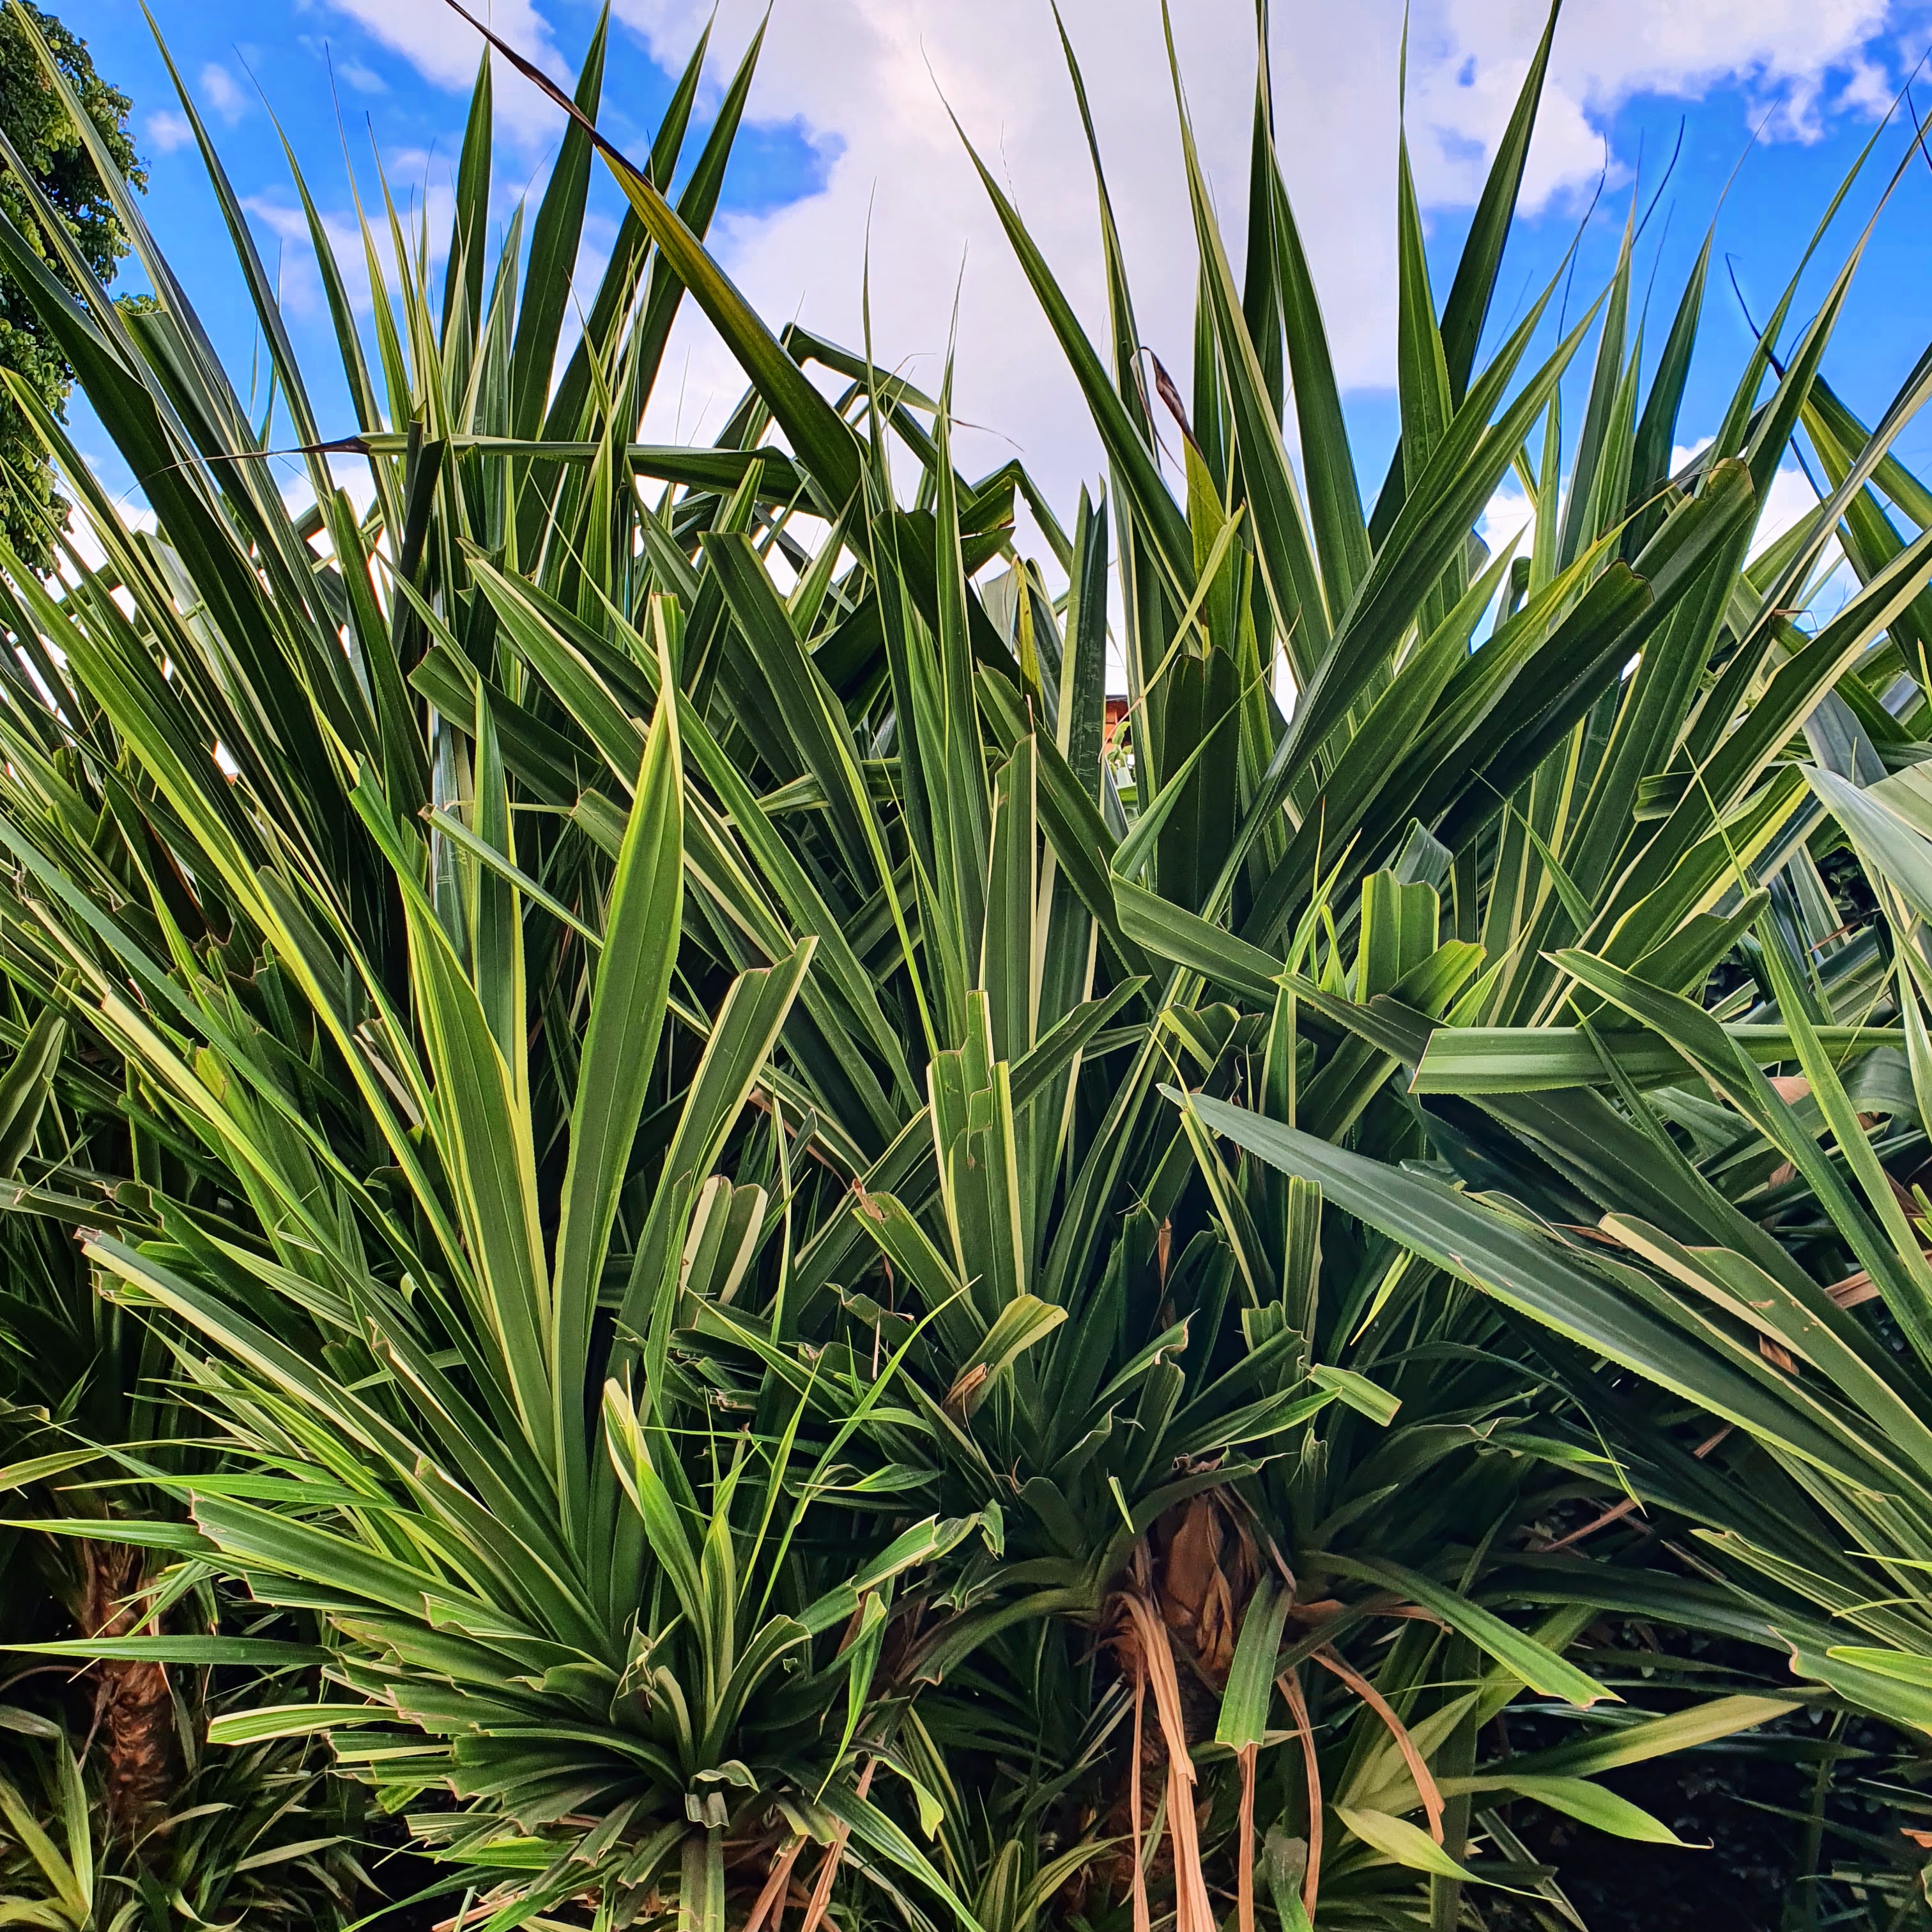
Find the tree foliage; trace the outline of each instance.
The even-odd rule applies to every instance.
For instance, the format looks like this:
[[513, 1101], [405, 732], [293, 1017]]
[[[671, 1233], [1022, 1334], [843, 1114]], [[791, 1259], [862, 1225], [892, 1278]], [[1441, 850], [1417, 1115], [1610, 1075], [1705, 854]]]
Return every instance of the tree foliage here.
[[[76, 296], [84, 277], [109, 284], [130, 244], [87, 146], [44, 68], [35, 36], [50, 53], [117, 174], [137, 188], [146, 182], [127, 124], [130, 100], [97, 72], [87, 44], [28, 0], [10, 0], [0, 19], [0, 132], [10, 147], [0, 180], [0, 208], [32, 242], [38, 257]], [[51, 568], [68, 503], [58, 495], [46, 446], [11, 398], [0, 396], [0, 526], [21, 561], [43, 573]], [[0, 367], [26, 387], [46, 410], [61, 418], [75, 372], [20, 280], [0, 277]], [[18, 177], [29, 174], [62, 223], [59, 240], [42, 232]]]

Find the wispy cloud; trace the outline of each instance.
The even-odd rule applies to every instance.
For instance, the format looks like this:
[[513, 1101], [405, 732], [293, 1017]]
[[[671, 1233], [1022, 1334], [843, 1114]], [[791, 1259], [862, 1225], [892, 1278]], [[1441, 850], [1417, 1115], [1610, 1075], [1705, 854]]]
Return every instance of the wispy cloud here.
[[378, 94], [387, 92], [387, 84], [381, 75], [367, 65], [352, 58], [332, 62], [332, 70], [337, 76], [356, 91], [366, 94]]
[[[278, 194], [244, 196], [242, 204], [261, 237], [272, 244], [264, 250], [277, 275], [280, 299], [286, 311], [297, 316], [320, 316], [326, 312], [322, 281], [307, 216], [298, 204]], [[389, 179], [398, 194], [406, 232], [412, 234], [419, 218], [427, 220], [432, 266], [443, 260], [454, 212], [454, 194], [446, 168], [423, 149], [398, 149], [384, 157]], [[368, 256], [359, 221], [352, 211], [322, 209], [322, 226], [349, 301], [358, 313], [367, 314], [372, 305]], [[383, 274], [393, 279], [400, 273], [391, 256], [392, 243], [386, 226], [378, 224], [376, 253]]]
[[389, 85], [383, 76], [366, 63], [338, 48], [326, 37], [304, 34], [298, 37], [298, 44], [327, 69], [332, 80], [367, 96], [387, 94]]
[[[427, 80], [442, 88], [466, 92], [475, 80], [484, 44], [474, 30], [441, 0], [331, 0], [334, 10], [355, 21], [380, 44], [404, 57]], [[491, 0], [491, 4], [470, 10], [489, 19], [494, 30], [530, 58], [561, 77], [569, 78], [569, 70], [559, 58], [548, 21], [530, 0]], [[506, 134], [532, 146], [555, 140], [562, 116], [499, 63], [496, 76], [496, 99], [500, 124]], [[352, 86], [358, 84], [338, 64], [338, 70]]]
[[207, 103], [226, 122], [232, 124], [248, 112], [250, 104], [248, 95], [226, 67], [217, 62], [209, 62], [202, 68], [200, 76], [200, 92]]
[[173, 110], [164, 109], [148, 115], [142, 123], [142, 130], [149, 146], [160, 154], [171, 154], [193, 141], [193, 128], [185, 116]]

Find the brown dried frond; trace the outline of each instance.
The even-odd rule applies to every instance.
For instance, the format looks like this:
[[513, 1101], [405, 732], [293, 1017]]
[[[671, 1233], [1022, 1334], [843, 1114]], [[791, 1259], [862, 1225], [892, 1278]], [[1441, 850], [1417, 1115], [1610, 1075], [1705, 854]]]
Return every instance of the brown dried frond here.
[[[850, 1835], [850, 1827], [842, 1823], [837, 1826], [833, 1839], [821, 1862], [806, 1908], [801, 1932], [817, 1932], [820, 1924], [827, 1921], [830, 1891]], [[878, 1760], [875, 1756], [867, 1760], [856, 1784], [856, 1794], [861, 1800], [867, 1797]]]
[[1438, 1846], [1444, 1843], [1444, 1800], [1428, 1767], [1400, 1718], [1372, 1682], [1345, 1661], [1330, 1646], [1316, 1652], [1315, 1660], [1339, 1678], [1371, 1708], [1390, 1732], [1408, 1768], [1427, 1817], [1431, 1834]]
[[1308, 1820], [1307, 1855], [1303, 1881], [1304, 1908], [1312, 1924], [1316, 1906], [1323, 1844], [1323, 1793], [1312, 1721], [1298, 1670], [1291, 1669], [1276, 1679], [1294, 1721], [1304, 1759]]
[[[1195, 1806], [1196, 1774], [1190, 1756], [1180, 1685], [1168, 1628], [1144, 1594], [1126, 1591], [1112, 1600], [1118, 1620], [1109, 1642], [1135, 1685], [1136, 1730], [1132, 1783], [1136, 1841], [1140, 1832], [1141, 1706], [1144, 1688], [1151, 1688], [1167, 1762], [1166, 1826], [1173, 1855], [1175, 1889], [1175, 1932], [1216, 1932], [1202, 1866]], [[1138, 1841], [1134, 1852], [1136, 1932], [1144, 1932], [1143, 1915], [1148, 1909]]]
[[1155, 1526], [1150, 1540], [1156, 1559], [1155, 1593], [1163, 1623], [1181, 1642], [1204, 1676], [1217, 1688], [1224, 1682], [1232, 1658], [1240, 1620], [1259, 1574], [1258, 1552], [1247, 1524], [1231, 1511], [1218, 1490], [1200, 1492], [1166, 1513]]
[[1823, 1291], [1840, 1309], [1851, 1309], [1879, 1297], [1880, 1292], [1866, 1270], [1860, 1269], [1840, 1280], [1827, 1286]]
[[769, 1874], [743, 1928], [743, 1932], [760, 1932], [768, 1913], [772, 1916], [772, 1932], [778, 1932], [782, 1921], [785, 1900], [792, 1871], [807, 1841], [803, 1835], [795, 1835], [773, 1858]]

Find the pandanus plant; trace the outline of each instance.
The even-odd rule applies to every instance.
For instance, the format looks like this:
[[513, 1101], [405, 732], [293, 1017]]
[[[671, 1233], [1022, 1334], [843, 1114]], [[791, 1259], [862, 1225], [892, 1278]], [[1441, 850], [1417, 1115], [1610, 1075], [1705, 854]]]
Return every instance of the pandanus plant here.
[[[55, 588], [9, 565], [0, 831], [20, 891], [0, 914], [3, 964], [24, 1016], [51, 1012], [98, 1077], [73, 1091], [90, 1154], [42, 1132], [35, 1180], [94, 1213], [70, 1213], [100, 1294], [167, 1350], [172, 1398], [206, 1421], [192, 1466], [104, 1440], [156, 1516], [157, 1583], [219, 1576], [314, 1640], [86, 1633], [42, 1646], [60, 1655], [316, 1672], [209, 1728], [216, 1743], [322, 1736], [430, 1856], [464, 1924], [714, 1928], [935, 1916], [1006, 1932], [1046, 1919], [1448, 1927], [1473, 1882], [1562, 1906], [1551, 1873], [1496, 1807], [1519, 1796], [1651, 1842], [1668, 1831], [1592, 1774], [1779, 1718], [1798, 1694], [1628, 1658], [1599, 1613], [1640, 1594], [1646, 1573], [1600, 1564], [1558, 1597], [1528, 1548], [1622, 1492], [1589, 1405], [1621, 1398], [1456, 1256], [1382, 1226], [1323, 1172], [1285, 1178], [1268, 1135], [1381, 1173], [1444, 1161], [1492, 1190], [1515, 1162], [1550, 1176], [1562, 1217], [1605, 1174], [1667, 1228], [1682, 1186], [1606, 1096], [1627, 1076], [1452, 1107], [1399, 1075], [1437, 1036], [1542, 1021], [1571, 982], [1547, 956], [1574, 940], [1668, 992], [1700, 986], [1760, 903], [1725, 904], [1736, 868], [1784, 850], [1798, 786], [1775, 763], [1797, 725], [1922, 581], [1914, 551], [1889, 564], [1761, 691], [1720, 640], [1765, 599], [1784, 610], [1822, 536], [1750, 560], [1753, 529], [1816, 370], [1823, 317], [1766, 403], [1774, 334], [1745, 371], [1738, 405], [1693, 474], [1669, 473], [1707, 251], [1647, 388], [1630, 318], [1633, 242], [1582, 321], [1546, 331], [1555, 284], [1482, 352], [1550, 47], [1552, 14], [1439, 315], [1406, 157], [1398, 174], [1402, 437], [1365, 515], [1316, 298], [1256, 87], [1250, 214], [1238, 279], [1182, 115], [1198, 244], [1192, 392], [1178, 497], [1161, 469], [1124, 260], [1100, 181], [1111, 334], [1089, 340], [991, 174], [981, 170], [1088, 399], [1111, 487], [1063, 524], [1017, 465], [971, 481], [955, 464], [947, 384], [937, 397], [796, 325], [775, 335], [705, 253], [752, 51], [674, 204], [704, 46], [634, 164], [595, 130], [604, 56], [600, 26], [525, 241], [523, 209], [489, 248], [492, 70], [478, 76], [441, 290], [389, 200], [364, 224], [373, 362], [299, 170], [354, 432], [327, 438], [238, 205], [183, 88], [315, 502], [293, 512], [272, 484], [273, 410], [253, 415], [216, 358], [188, 293], [111, 178], [156, 302], [124, 315], [86, 280], [70, 301], [1, 222], [0, 260], [30, 290], [148, 499], [155, 527], [128, 530], [58, 424], [36, 416], [105, 559]], [[635, 438], [684, 295], [743, 366], [751, 386], [715, 446]], [[567, 358], [560, 353], [590, 172], [602, 158], [628, 212]], [[1473, 526], [1500, 483], [1525, 475], [1538, 511], [1527, 556], [1482, 550]], [[1585, 1712], [1570, 1744], [1478, 1760], [1505, 1706]], [[1594, 330], [1585, 425], [1564, 484], [1560, 386]], [[1801, 1050], [1783, 1011], [1728, 1031], [1754, 1069]], [[1130, 701], [1106, 736], [1110, 581]], [[366, 511], [337, 485], [332, 456], [366, 461]], [[1016, 500], [1033, 507], [1051, 556], [1023, 554]]]
[[[143, 1478], [210, 1468], [194, 1412], [170, 1397], [169, 1339], [130, 1310], [100, 1298], [74, 1228], [118, 1217], [166, 1155], [126, 1117], [124, 1089], [84, 1045], [74, 1052], [56, 1006], [18, 1000], [5, 1017], [14, 1052], [0, 1089], [0, 1160], [9, 1212], [0, 1223], [6, 1275], [0, 1294], [0, 1495], [38, 1509], [39, 1528], [0, 1529], [0, 1643], [26, 1650], [78, 1632], [81, 1658], [8, 1657], [0, 1680], [0, 1724], [9, 1746], [0, 1765], [0, 1919], [76, 1931], [160, 1932], [184, 1915], [269, 1926], [344, 1919], [367, 1881], [355, 1852], [354, 1792], [332, 1776], [325, 1748], [302, 1738], [209, 1748], [208, 1730], [280, 1696], [314, 1648], [290, 1645], [280, 1670], [216, 1667], [222, 1641], [204, 1634], [226, 1619], [261, 1624], [202, 1568], [170, 1562], [176, 1532], [152, 1520], [165, 1500]], [[276, 1640], [262, 1637], [257, 1658], [272, 1657]]]

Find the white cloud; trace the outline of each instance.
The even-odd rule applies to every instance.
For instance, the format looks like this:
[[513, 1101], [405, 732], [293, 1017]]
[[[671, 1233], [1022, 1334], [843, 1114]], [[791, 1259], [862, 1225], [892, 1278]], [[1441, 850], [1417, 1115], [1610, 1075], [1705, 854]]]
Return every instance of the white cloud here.
[[[307, 216], [294, 198], [278, 194], [244, 196], [242, 204], [258, 230], [257, 242], [278, 280], [280, 299], [286, 312], [299, 317], [320, 316], [326, 313], [323, 289]], [[413, 248], [417, 226], [426, 209], [432, 269], [445, 260], [454, 208], [450, 158], [422, 149], [398, 149], [383, 155], [384, 170], [402, 220], [406, 244]], [[362, 227], [352, 208], [321, 208], [322, 225], [350, 304], [358, 314], [368, 315], [371, 308], [368, 264]], [[376, 258], [394, 302], [401, 282], [386, 226], [379, 211], [374, 223]]]
[[[790, 0], [773, 12], [752, 111], [840, 142], [823, 192], [761, 216], [721, 220], [712, 239], [746, 294], [774, 321], [794, 316], [855, 345], [868, 233], [874, 340], [882, 360], [936, 382], [958, 288], [958, 414], [1005, 433], [1058, 501], [1100, 470], [1099, 451], [1072, 385], [941, 104], [942, 94], [1017, 205], [1091, 333], [1100, 336], [1105, 313], [1091, 176], [1048, 8], [1027, 0]], [[1862, 113], [1885, 84], [1868, 45], [1883, 22], [1884, 0], [1630, 0], [1565, 14], [1525, 190], [1531, 209], [1594, 186], [1606, 160], [1600, 128], [1614, 106], [1640, 89], [1692, 96], [1721, 82], [1738, 87], [1772, 116], [1767, 136], [1808, 134], [1845, 97]], [[1349, 387], [1384, 386], [1391, 371], [1396, 75], [1403, 14], [1400, 0], [1276, 0], [1274, 94], [1284, 169], [1322, 296], [1340, 379]], [[1153, 0], [1070, 0], [1062, 10], [1084, 69], [1134, 286], [1140, 335], [1184, 384], [1191, 358], [1192, 242], [1159, 10]], [[1543, 22], [1543, 0], [1418, 0], [1411, 13], [1407, 122], [1420, 193], [1429, 206], [1468, 206], [1477, 192]], [[1253, 58], [1250, 0], [1198, 0], [1177, 11], [1176, 32], [1197, 134], [1232, 254], [1241, 253]], [[741, 386], [730, 361], [687, 319], [665, 371], [664, 410], [715, 425]], [[710, 0], [619, 0], [619, 10], [667, 65], [681, 61], [710, 9]], [[763, 0], [723, 0], [712, 44], [732, 60], [763, 11]], [[962, 438], [962, 460], [989, 468], [1012, 447], [988, 435]]]
[[143, 130], [150, 146], [162, 154], [171, 154], [193, 142], [193, 128], [185, 116], [171, 110], [163, 109], [147, 116], [143, 123]]
[[211, 62], [204, 66], [200, 75], [200, 90], [206, 101], [225, 122], [232, 124], [248, 112], [250, 104], [247, 94], [227, 68], [218, 63]]
[[[485, 43], [443, 0], [330, 0], [334, 10], [356, 21], [376, 40], [405, 58], [427, 79], [442, 88], [466, 93], [473, 84]], [[574, 72], [561, 64], [548, 22], [529, 0], [490, 0], [490, 4], [470, 8], [510, 45], [560, 78], [574, 79]], [[519, 142], [533, 142], [554, 139], [562, 122], [561, 116], [499, 58], [493, 76], [499, 127]]]
[[[305, 215], [298, 205], [262, 196], [244, 197], [242, 206], [253, 220], [256, 244], [274, 280], [279, 300], [286, 314], [306, 319], [324, 314], [322, 293]], [[359, 239], [351, 230], [330, 236], [334, 254], [347, 279], [353, 274], [352, 292], [358, 313], [368, 312], [368, 284]]]
[[[776, 322], [797, 315], [826, 334], [856, 346], [868, 224], [873, 336], [880, 357], [928, 386], [939, 382], [958, 292], [957, 407], [962, 419], [1001, 433], [962, 436], [962, 462], [984, 470], [1019, 453], [1060, 499], [1096, 468], [1096, 451], [1058, 353], [945, 110], [947, 104], [1012, 196], [1090, 328], [1104, 314], [1091, 178], [1049, 10], [1034, 0], [988, 0], [967, 9], [936, 0], [818, 0], [774, 11], [753, 110], [838, 140], [824, 193], [764, 216], [725, 219], [713, 232], [725, 260], [760, 311]], [[1133, 276], [1142, 336], [1185, 381], [1192, 275], [1162, 272], [1188, 219], [1157, 8], [1131, 0], [1108, 18], [1090, 0], [1078, 0], [1069, 22], [1085, 61]], [[741, 380], [698, 328], [686, 325], [660, 388], [687, 435], [729, 407]], [[1178, 26], [1191, 75], [1251, 73], [1252, 13], [1241, 0], [1186, 8]], [[703, 21], [694, 0], [624, 0], [664, 62], [680, 59]], [[1213, 95], [1195, 103], [1206, 157], [1220, 184], [1238, 177], [1246, 133]], [[712, 43], [733, 58], [754, 19], [749, 0], [729, 0]]]
[[1516, 556], [1526, 556], [1533, 536], [1534, 512], [1526, 494], [1513, 482], [1506, 482], [1490, 500], [1477, 526], [1478, 534], [1492, 556], [1514, 542]]
[[[949, 104], [1019, 208], [1091, 334], [1102, 336], [1105, 313], [1091, 177], [1049, 7], [1032, 0], [778, 0], [751, 104], [754, 120], [799, 127], [830, 157], [823, 190], [767, 213], [721, 218], [712, 243], [753, 302], [774, 322], [795, 316], [856, 346], [868, 242], [874, 342], [883, 361], [936, 382], [958, 303], [956, 406], [963, 423], [962, 461], [989, 468], [1018, 450], [1058, 502], [1102, 467], [1084, 410], [945, 111]], [[1768, 139], [1810, 137], [1836, 112], [1868, 115], [1890, 95], [1884, 0], [1624, 0], [1568, 10], [1561, 25], [1524, 196], [1532, 212], [1621, 177], [1601, 131], [1618, 104], [1642, 91], [1690, 98], [1721, 84], [1742, 91]], [[1345, 387], [1385, 386], [1392, 363], [1394, 165], [1403, 0], [1274, 0], [1274, 93], [1282, 160]], [[1157, 0], [1066, 0], [1062, 10], [1084, 66], [1135, 289], [1139, 334], [1185, 386], [1192, 352], [1192, 243]], [[1544, 20], [1544, 0], [1414, 0], [1408, 8], [1407, 128], [1420, 194], [1430, 209], [1468, 206], [1478, 190]], [[1252, 0], [1186, 0], [1175, 26], [1196, 131], [1231, 253], [1240, 256], [1254, 56]], [[475, 74], [478, 38], [441, 0], [328, 0], [441, 88], [466, 89]], [[688, 305], [666, 364], [653, 434], [704, 434], [736, 399], [742, 378]], [[681, 64], [713, 0], [618, 0], [618, 13], [666, 67]], [[554, 140], [560, 118], [525, 82], [500, 67], [495, 98], [508, 134], [533, 150]], [[554, 74], [568, 74], [537, 0], [494, 0], [492, 26]], [[766, 0], [720, 0], [712, 43], [722, 71], [764, 17]], [[253, 208], [298, 252], [307, 247], [284, 206]]]
[[[374, 484], [366, 459], [336, 456], [322, 458], [332, 486], [344, 490], [357, 517], [365, 516], [374, 500]], [[297, 518], [315, 503], [315, 490], [306, 463], [298, 466], [292, 466], [280, 482], [278, 490], [290, 516]], [[326, 536], [318, 540], [318, 548], [326, 552], [329, 547]]]
[[[1753, 543], [1752, 556], [1756, 556], [1794, 526], [1816, 510], [1820, 500], [1809, 478], [1794, 463], [1780, 468], [1774, 476], [1766, 496]], [[1830, 568], [1841, 560], [1841, 550], [1834, 537], [1827, 543], [1814, 571]]]
[[[1777, 470], [1767, 491], [1753, 539], [1750, 556], [1756, 556], [1817, 508], [1819, 500], [1804, 471], [1793, 462]], [[1492, 555], [1522, 532], [1516, 554], [1525, 555], [1533, 538], [1534, 517], [1530, 500], [1514, 478], [1506, 479], [1490, 500], [1477, 526], [1478, 533]], [[1707, 436], [1672, 448], [1670, 466], [1674, 475], [1710, 446], [1713, 439]], [[1822, 558], [1826, 568], [1840, 556], [1834, 541], [1827, 545]]]
[[[1755, 558], [1799, 521], [1816, 509], [1820, 500], [1808, 476], [1796, 463], [1788, 462], [1775, 472], [1764, 498], [1753, 538], [1750, 555]], [[1690, 445], [1673, 446], [1671, 462], [1673, 474], [1712, 446], [1714, 438], [1706, 435]], [[1840, 554], [1834, 538], [1826, 544], [1822, 555], [1827, 568]]]
[[[1559, 90], [1592, 109], [1600, 110], [1641, 92], [1694, 98], [1715, 85], [1743, 86], [1771, 118], [1765, 132], [1771, 137], [1813, 138], [1820, 130], [1820, 113], [1832, 86], [1867, 67], [1862, 50], [1886, 24], [1887, 0], [1702, 0], [1694, 8], [1661, 0], [1635, 0], [1635, 4], [1569, 9], [1559, 26], [1552, 79]], [[1498, 33], [1520, 40], [1540, 26], [1542, 9], [1532, 0], [1449, 0], [1462, 43], [1478, 56], [1498, 46]]]
[[387, 92], [387, 85], [382, 76], [366, 65], [352, 58], [333, 62], [332, 68], [335, 75], [358, 92], [368, 94], [379, 94]]
[[[86, 509], [77, 506], [70, 508], [65, 530], [81, 568], [88, 571], [99, 570], [106, 562], [106, 553], [99, 534]], [[145, 504], [124, 503], [116, 506], [118, 520], [126, 530], [153, 532], [158, 526], [158, 518]], [[58, 574], [63, 581], [71, 584], [76, 580], [72, 566], [63, 559]]]

